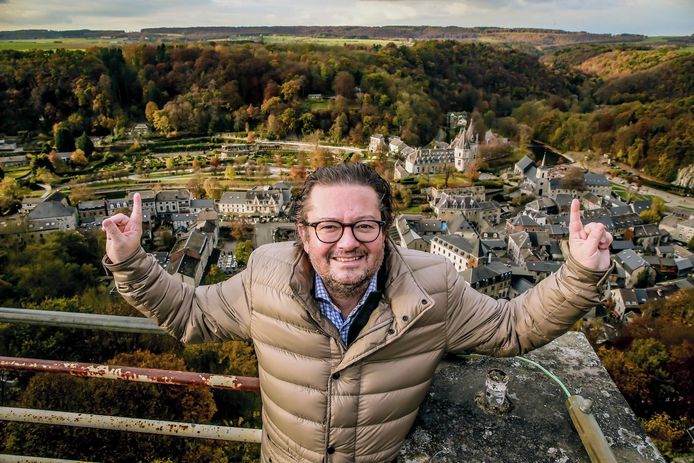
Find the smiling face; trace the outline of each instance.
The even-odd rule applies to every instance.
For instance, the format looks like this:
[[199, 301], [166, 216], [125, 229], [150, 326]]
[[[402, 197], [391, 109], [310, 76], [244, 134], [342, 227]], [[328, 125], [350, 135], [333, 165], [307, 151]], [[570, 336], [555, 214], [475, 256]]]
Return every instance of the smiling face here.
[[[317, 238], [314, 227], [299, 224], [299, 232], [304, 248], [316, 272], [320, 275], [332, 297], [360, 297], [366, 289], [372, 277], [378, 272], [384, 257], [385, 236], [382, 230], [378, 238], [371, 243], [362, 243], [356, 240], [350, 228], [346, 226], [340, 240], [334, 243], [323, 243]], [[309, 223], [327, 220], [337, 221], [343, 223], [352, 223], [362, 220], [381, 220], [380, 205], [377, 193], [370, 186], [341, 184], [323, 185], [318, 184], [312, 188], [306, 204], [304, 220]]]

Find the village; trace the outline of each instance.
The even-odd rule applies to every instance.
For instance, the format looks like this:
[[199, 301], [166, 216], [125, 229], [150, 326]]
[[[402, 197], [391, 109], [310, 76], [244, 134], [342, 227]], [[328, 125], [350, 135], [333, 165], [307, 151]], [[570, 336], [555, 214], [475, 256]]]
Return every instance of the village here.
[[[629, 201], [615, 193], [624, 181], [582, 168], [569, 161], [550, 166], [545, 158], [536, 161], [526, 155], [500, 174], [481, 173], [476, 184], [449, 188], [442, 184], [419, 189], [420, 213], [399, 213], [388, 233], [396, 245], [441, 255], [450, 260], [467, 283], [477, 290], [494, 298], [512, 298], [524, 292], [560, 267], [567, 256], [568, 212], [572, 198], [580, 199], [583, 222], [601, 222], [615, 238], [610, 248], [616, 267], [610, 278], [611, 292], [604, 307], [599, 307], [586, 317], [629, 322], [649, 299], [666, 296], [680, 289], [694, 287], [688, 278], [694, 270], [694, 255], [687, 246], [694, 236], [694, 212], [673, 206], [666, 211], [663, 202], [639, 195]], [[105, 218], [118, 212], [128, 213], [135, 193], [140, 193], [143, 202], [144, 226], [143, 246], [155, 255], [164, 269], [193, 286], [219, 280], [242, 269], [251, 250], [269, 242], [297, 239], [292, 218], [292, 183], [280, 178], [273, 182], [223, 192], [219, 199], [197, 198], [189, 188], [124, 188], [101, 199], [70, 203], [65, 191], [48, 191], [41, 197], [25, 197], [17, 214], [0, 218], [0, 235], [19, 235], [31, 241], [59, 231], [98, 230]], [[481, 145], [505, 145], [510, 142], [488, 131], [481, 141], [464, 115], [452, 113], [447, 119], [457, 134], [451, 143], [435, 142], [424, 148], [409, 147], [397, 137], [372, 136], [363, 163], [385, 153], [393, 163], [393, 183], [412, 184], [432, 176], [466, 171], [479, 160]], [[239, 143], [220, 146], [223, 156], [253, 155], [254, 145]], [[2, 143], [14, 152], [2, 158], [4, 163], [27, 161], [19, 147]], [[604, 322], [601, 338], [609, 341], [612, 325]], [[644, 212], [661, 217], [657, 224], [643, 218]], [[280, 149], [281, 143], [267, 143], [262, 149]], [[214, 267], [215, 280], [204, 280]]]

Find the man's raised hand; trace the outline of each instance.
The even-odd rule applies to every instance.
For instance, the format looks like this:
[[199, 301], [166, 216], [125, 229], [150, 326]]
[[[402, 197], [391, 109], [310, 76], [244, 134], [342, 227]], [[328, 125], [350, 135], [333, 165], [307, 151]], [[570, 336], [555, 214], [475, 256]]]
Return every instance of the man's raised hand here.
[[613, 240], [612, 235], [606, 231], [605, 226], [600, 223], [591, 222], [584, 227], [580, 218], [580, 202], [576, 199], [572, 199], [569, 228], [569, 243], [570, 253], [574, 259], [585, 267], [597, 271], [606, 271], [610, 266], [610, 257], [609, 248]]
[[140, 193], [135, 193], [133, 197], [133, 208], [130, 217], [124, 214], [120, 213], [108, 218], [103, 221], [102, 226], [107, 235], [106, 248], [106, 254], [113, 263], [120, 263], [130, 256], [134, 254], [139, 247], [142, 233], [142, 203]]

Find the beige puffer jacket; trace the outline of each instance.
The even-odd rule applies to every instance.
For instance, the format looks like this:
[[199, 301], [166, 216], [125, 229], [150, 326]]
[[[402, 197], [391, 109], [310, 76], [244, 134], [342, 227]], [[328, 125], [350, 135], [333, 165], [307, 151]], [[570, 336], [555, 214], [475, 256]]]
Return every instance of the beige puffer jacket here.
[[508, 357], [540, 346], [567, 330], [582, 313], [600, 301], [599, 289], [609, 272], [592, 272], [572, 260], [533, 289], [512, 300], [493, 300], [469, 287], [444, 257], [403, 249], [388, 243], [386, 262], [388, 272], [383, 297], [357, 338], [347, 350], [336, 328], [323, 316], [312, 298], [313, 270], [303, 250], [289, 242], [264, 246], [254, 252], [246, 270], [221, 284], [194, 288], [174, 280], [142, 249], [119, 265], [106, 265], [114, 274], [118, 289], [130, 303], [185, 343], [239, 339], [252, 340], [257, 354], [263, 406], [262, 462], [389, 462], [395, 459], [429, 387], [435, 367], [445, 353], [475, 352]]

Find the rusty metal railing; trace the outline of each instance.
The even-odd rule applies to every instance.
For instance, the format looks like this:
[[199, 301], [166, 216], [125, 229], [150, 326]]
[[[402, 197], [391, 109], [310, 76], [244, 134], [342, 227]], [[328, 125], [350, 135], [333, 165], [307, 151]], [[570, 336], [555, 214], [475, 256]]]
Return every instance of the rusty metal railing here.
[[[79, 377], [108, 379], [160, 384], [205, 387], [242, 391], [260, 391], [259, 378], [170, 370], [26, 358], [0, 357], [0, 370], [65, 374]], [[258, 429], [241, 428], [203, 424], [175, 422], [124, 417], [7, 407], [0, 407], [0, 420], [91, 428], [220, 440], [260, 443], [262, 431]], [[162, 328], [146, 318], [34, 310], [0, 307], [0, 323], [24, 323], [38, 325], [147, 334], [167, 334]], [[17, 462], [70, 461], [51, 458], [0, 455], [0, 463]]]
[[255, 377], [234, 376], [220, 375], [205, 373], [111, 365], [24, 358], [17, 358], [0, 356], [0, 370], [23, 371], [67, 374], [72, 376], [87, 377], [150, 383], [193, 386], [249, 391], [259, 391], [259, 379]]
[[66, 412], [48, 410], [7, 407], [0, 407], [0, 420], [13, 421], [29, 423], [91, 428], [163, 435], [256, 443], [260, 443], [261, 437], [261, 430], [257, 429], [230, 427], [190, 423], [186, 423], [125, 417]]

